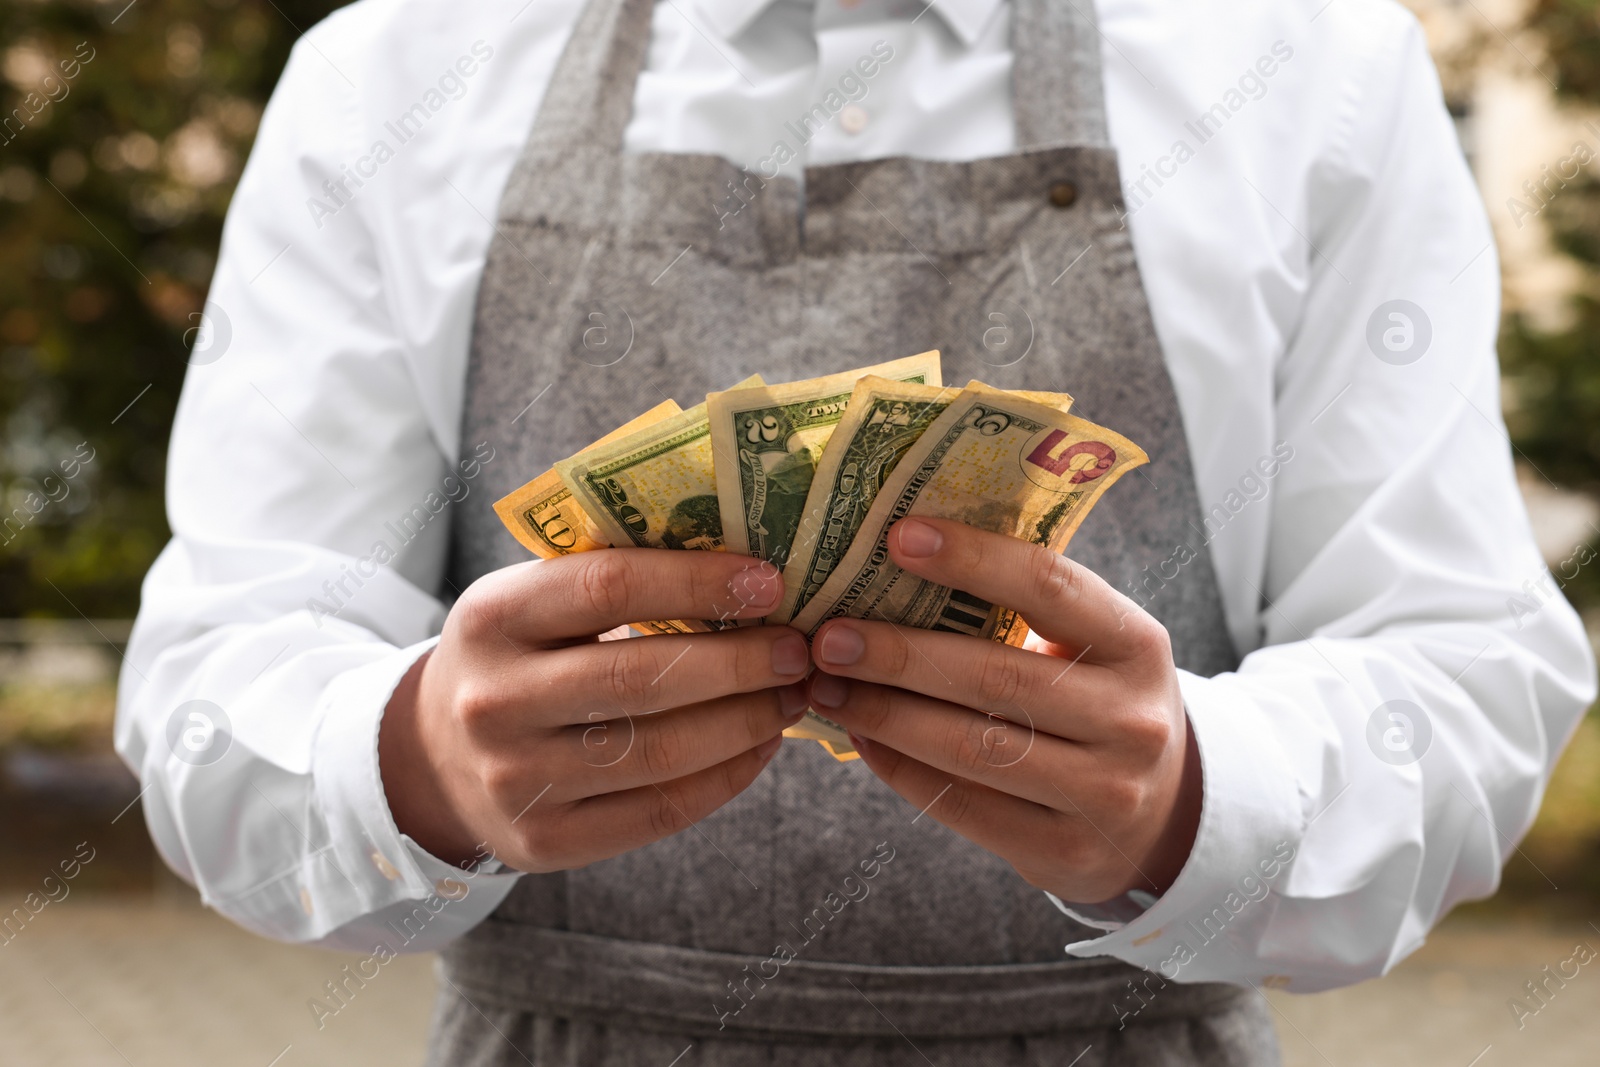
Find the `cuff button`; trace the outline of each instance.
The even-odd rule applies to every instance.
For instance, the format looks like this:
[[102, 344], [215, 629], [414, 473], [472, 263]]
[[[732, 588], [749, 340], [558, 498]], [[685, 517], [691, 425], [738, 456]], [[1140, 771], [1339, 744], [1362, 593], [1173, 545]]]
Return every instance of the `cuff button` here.
[[380, 852], [375, 849], [368, 854], [374, 867], [389, 881], [394, 881], [399, 877], [399, 872], [389, 860]]

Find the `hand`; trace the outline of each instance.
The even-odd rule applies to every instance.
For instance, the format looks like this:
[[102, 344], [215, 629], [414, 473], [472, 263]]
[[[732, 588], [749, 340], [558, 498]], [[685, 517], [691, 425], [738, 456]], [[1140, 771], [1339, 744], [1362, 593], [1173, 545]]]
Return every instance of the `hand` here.
[[786, 626], [749, 627], [708, 634], [655, 636], [601, 642], [596, 635], [641, 619], [759, 618], [779, 605], [784, 584], [773, 566], [722, 553], [615, 549], [508, 567], [474, 582], [453, 606], [437, 647], [409, 671], [384, 712], [378, 744], [383, 785], [397, 825], [423, 848], [449, 862], [462, 862], [487, 843], [497, 858], [518, 870], [543, 872], [580, 867], [674, 834], [713, 812], [749, 785], [778, 750], [782, 730], [804, 714], [803, 676], [809, 665], [804, 637]]
[[962, 635], [905, 628], [885, 622], [839, 619], [826, 624], [815, 634], [809, 696], [819, 712], [849, 729], [867, 766], [911, 804], [1012, 864], [1023, 879], [1068, 901], [1099, 903], [1136, 887], [1159, 895], [1170, 887], [1188, 857], [1199, 823], [1202, 777], [1165, 628], [1089, 570], [1039, 546], [949, 521], [905, 519], [889, 533], [892, 561], [909, 572], [1019, 611], [1034, 631], [1030, 651]]

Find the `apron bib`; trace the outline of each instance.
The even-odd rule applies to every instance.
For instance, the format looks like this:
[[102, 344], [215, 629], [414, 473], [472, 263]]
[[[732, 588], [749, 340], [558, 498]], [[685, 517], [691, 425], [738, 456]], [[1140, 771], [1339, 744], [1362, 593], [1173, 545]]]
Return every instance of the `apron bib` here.
[[[1209, 555], [1193, 536], [1201, 518], [1182, 422], [1122, 216], [1117, 160], [1107, 138], [1093, 5], [1016, 0], [1013, 18], [1017, 153], [960, 164], [896, 158], [806, 169], [804, 188], [786, 177], [763, 182], [718, 156], [621, 152], [637, 78], [646, 61], [653, 0], [589, 0], [506, 188], [479, 291], [461, 440], [492, 442], [502, 458], [483, 472], [490, 500], [669, 395], [687, 406], [758, 371], [774, 382], [825, 374], [932, 348], [942, 349], [945, 382], [1073, 392], [1076, 412], [1129, 436], [1152, 461], [1106, 496], [1071, 544], [1070, 555], [1122, 589], [1183, 542], [1195, 557], [1153, 602], [1180, 667], [1208, 676], [1236, 667]], [[789, 742], [747, 791], [691, 830], [581, 870], [524, 877], [493, 916], [445, 951], [430, 1064], [669, 1065], [693, 1043], [685, 1064], [1068, 1064], [1092, 1043], [1081, 1064], [1277, 1064], [1277, 1049], [1260, 999], [1230, 986], [1169, 984], [1116, 960], [1065, 958], [1063, 944], [1090, 936], [1001, 860], [915, 811], [858, 763], [838, 764], [815, 744]], [[488, 508], [455, 513], [450, 577], [456, 588], [527, 557]], [[749, 202], [736, 216], [721, 218], [731, 188]]]

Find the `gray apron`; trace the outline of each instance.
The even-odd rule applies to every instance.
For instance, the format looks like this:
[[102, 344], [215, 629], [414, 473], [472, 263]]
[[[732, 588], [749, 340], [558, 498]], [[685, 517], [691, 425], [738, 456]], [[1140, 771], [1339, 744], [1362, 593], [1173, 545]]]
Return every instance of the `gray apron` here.
[[[687, 405], [758, 370], [773, 381], [812, 376], [939, 347], [948, 382], [1073, 392], [1078, 410], [1139, 442], [1153, 462], [1110, 492], [1072, 543], [1071, 554], [1122, 589], [1185, 542], [1197, 557], [1151, 601], [1181, 666], [1208, 676], [1236, 666], [1209, 557], [1195, 535], [1201, 517], [1179, 411], [1120, 213], [1118, 166], [1106, 132], [1093, 4], [1017, 0], [1014, 19], [1017, 154], [961, 164], [897, 158], [806, 169], [805, 182], [761, 181], [714, 155], [622, 153], [622, 140], [649, 41], [652, 0], [590, 0], [565, 51], [504, 196], [479, 293], [461, 440], [493, 442], [501, 457], [484, 471], [490, 500], [668, 395]], [[859, 763], [837, 764], [817, 744], [789, 742], [746, 792], [687, 832], [580, 870], [524, 877], [494, 915], [444, 952], [430, 1064], [444, 1065], [899, 1064], [1276, 1064], [1278, 1051], [1260, 998], [1226, 985], [1168, 983], [1113, 959], [1068, 959], [1062, 946], [1090, 935], [999, 859], [914, 810]], [[451, 576], [455, 588], [526, 556], [487, 507], [456, 511]], [[737, 186], [749, 206], [728, 217], [729, 193]]]

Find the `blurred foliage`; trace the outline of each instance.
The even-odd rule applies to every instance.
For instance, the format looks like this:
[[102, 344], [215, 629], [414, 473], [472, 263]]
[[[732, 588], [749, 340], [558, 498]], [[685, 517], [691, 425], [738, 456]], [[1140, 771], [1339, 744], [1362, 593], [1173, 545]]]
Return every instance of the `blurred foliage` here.
[[[1541, 332], [1519, 315], [1508, 315], [1503, 325], [1500, 350], [1506, 379], [1508, 429], [1523, 458], [1545, 477], [1561, 485], [1600, 496], [1600, 181], [1591, 173], [1553, 190], [1541, 212], [1557, 248], [1580, 265], [1588, 284], [1573, 298], [1571, 324], [1558, 332]], [[1533, 0], [1527, 24], [1542, 39], [1559, 98], [1584, 111], [1600, 106], [1600, 0]], [[1562, 588], [1567, 597], [1586, 613], [1600, 608], [1600, 567], [1584, 566]], [[1588, 541], [1588, 552], [1600, 552], [1599, 534]]]
[[[165, 448], [192, 334], [208, 287], [226, 206], [262, 109], [296, 36], [338, 5], [327, 0], [6, 0], [0, 8], [0, 342], [0, 616], [130, 617], [137, 607], [138, 583], [168, 536], [162, 498]], [[93, 454], [76, 478], [62, 481], [60, 464]]]
[[[1600, 498], [1600, 301], [1595, 293], [1581, 292], [1572, 298], [1572, 323], [1558, 333], [1536, 332], [1521, 315], [1507, 315], [1502, 327], [1500, 350], [1506, 385], [1505, 415], [1508, 429], [1523, 461], [1534, 467], [1539, 476]], [[1589, 177], [1562, 190], [1544, 211], [1557, 247], [1585, 266], [1593, 284], [1600, 288], [1600, 180]], [[1587, 613], [1600, 607], [1600, 533], [1551, 568], [1566, 597]]]
[[13, 745], [26, 745], [41, 748], [111, 751], [115, 700], [115, 683], [108, 681], [74, 684], [0, 681], [0, 754]]
[[1554, 80], [1558, 93], [1570, 100], [1586, 103], [1600, 102], [1600, 0], [1532, 0], [1527, 25], [1542, 37], [1549, 63], [1554, 69]]

